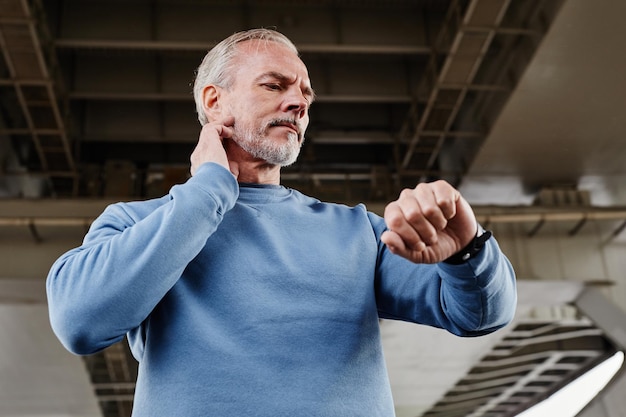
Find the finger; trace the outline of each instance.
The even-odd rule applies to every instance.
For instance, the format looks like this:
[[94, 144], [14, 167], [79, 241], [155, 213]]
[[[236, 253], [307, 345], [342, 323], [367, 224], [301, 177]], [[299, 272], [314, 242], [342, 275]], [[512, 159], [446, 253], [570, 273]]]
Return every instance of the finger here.
[[414, 191], [414, 195], [420, 207], [421, 214], [428, 223], [434, 230], [435, 232], [443, 230], [446, 226], [448, 220], [441, 206], [440, 207], [441, 202], [437, 194], [437, 189], [431, 184], [420, 184]]
[[209, 140], [213, 138], [217, 137], [221, 139], [228, 138], [232, 138], [233, 131], [234, 119], [230, 118], [225, 119], [205, 124], [202, 128], [201, 136]]
[[426, 249], [426, 245], [421, 241], [415, 248], [410, 248], [405, 245], [403, 239], [396, 233], [390, 230], [384, 232], [381, 236], [381, 240], [393, 254], [395, 254], [415, 262], [419, 260], [419, 254]]
[[219, 136], [219, 137], [222, 141], [225, 139], [231, 139], [234, 133], [234, 128], [223, 125], [219, 125], [221, 126], [216, 127], [216, 130]]
[[200, 137], [200, 140], [210, 140], [215, 138], [219, 138], [220, 140], [228, 138], [232, 138], [234, 130], [233, 128], [234, 124], [234, 117], [229, 116], [224, 118], [213, 121], [202, 126]]
[[[215, 162], [229, 169], [229, 161], [225, 150], [223, 141], [233, 135], [232, 125], [235, 121], [231, 118], [226, 119], [205, 124], [202, 128], [200, 133], [198, 142], [190, 157], [191, 165], [191, 170], [192, 177], [199, 167], [206, 162]], [[227, 126], [221, 123], [225, 123], [231, 126]]]
[[218, 121], [217, 122], [217, 127], [219, 128], [218, 133], [221, 138], [232, 138], [233, 133], [235, 129], [233, 129], [235, 121], [233, 116], [228, 116]]
[[461, 197], [459, 192], [448, 183], [441, 180], [433, 183], [432, 188], [438, 206], [446, 219], [448, 220], [454, 217], [457, 211], [457, 205]]
[[403, 241], [398, 234], [390, 230], [386, 230], [381, 236], [381, 240], [389, 249], [393, 254], [398, 254], [406, 249]]
[[414, 229], [418, 237], [418, 241], [410, 243], [412, 247], [420, 241], [430, 245], [437, 243], [437, 234], [440, 218], [437, 214], [434, 203], [434, 196], [424, 187], [417, 187], [416, 189], [403, 191], [398, 203], [405, 219], [411, 228]]
[[399, 200], [388, 204], [385, 209], [384, 218], [388, 229], [393, 231], [403, 242], [402, 246], [411, 247], [415, 247], [422, 241], [417, 231], [409, 222], [400, 206]]

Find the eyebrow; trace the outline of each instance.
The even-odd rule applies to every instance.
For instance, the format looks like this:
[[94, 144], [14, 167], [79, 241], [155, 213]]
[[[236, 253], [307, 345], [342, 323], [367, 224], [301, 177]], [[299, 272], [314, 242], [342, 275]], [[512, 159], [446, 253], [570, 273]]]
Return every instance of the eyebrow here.
[[[259, 82], [267, 78], [271, 78], [285, 84], [290, 84], [295, 82], [294, 78], [288, 76], [279, 72], [273, 71], [268, 72], [264, 73], [257, 77], [255, 81]], [[315, 91], [310, 86], [306, 86], [303, 90], [303, 95], [310, 97], [310, 102], [313, 102], [315, 98]]]

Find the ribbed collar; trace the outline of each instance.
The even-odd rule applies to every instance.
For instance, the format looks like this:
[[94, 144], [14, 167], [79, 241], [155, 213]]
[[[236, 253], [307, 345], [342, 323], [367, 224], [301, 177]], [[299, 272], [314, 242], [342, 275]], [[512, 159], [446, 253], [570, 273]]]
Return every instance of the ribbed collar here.
[[239, 202], [250, 204], [269, 203], [276, 202], [287, 199], [293, 194], [293, 190], [281, 185], [267, 184], [243, 183], [239, 183]]

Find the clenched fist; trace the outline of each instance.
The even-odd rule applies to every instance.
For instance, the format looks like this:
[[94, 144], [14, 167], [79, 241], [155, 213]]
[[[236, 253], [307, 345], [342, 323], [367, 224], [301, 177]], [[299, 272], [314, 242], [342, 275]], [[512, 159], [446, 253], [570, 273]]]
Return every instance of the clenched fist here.
[[435, 182], [419, 184], [416, 188], [403, 190], [397, 200], [387, 205], [385, 209], [384, 216], [388, 229], [381, 237], [391, 252], [416, 263], [436, 263], [444, 260], [464, 248], [475, 236], [477, 232], [477, 224], [475, 216], [470, 206], [457, 190], [444, 180]]

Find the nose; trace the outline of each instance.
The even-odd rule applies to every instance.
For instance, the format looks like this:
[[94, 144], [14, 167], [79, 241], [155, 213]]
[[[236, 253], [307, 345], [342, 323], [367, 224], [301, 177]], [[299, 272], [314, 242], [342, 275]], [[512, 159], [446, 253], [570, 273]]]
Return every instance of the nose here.
[[284, 107], [287, 112], [292, 113], [297, 117], [301, 119], [305, 117], [308, 111], [309, 103], [300, 88], [293, 86], [288, 90], [287, 98], [286, 96], [284, 102]]

